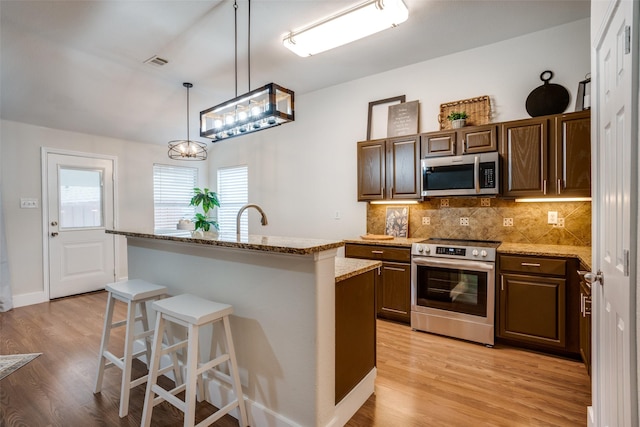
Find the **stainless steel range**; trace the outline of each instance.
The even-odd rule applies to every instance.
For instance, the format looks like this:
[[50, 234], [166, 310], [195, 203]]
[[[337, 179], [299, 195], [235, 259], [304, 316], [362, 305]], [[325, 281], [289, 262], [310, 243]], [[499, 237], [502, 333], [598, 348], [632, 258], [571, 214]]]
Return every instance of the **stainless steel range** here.
[[411, 329], [434, 333], [481, 343], [490, 346], [494, 344], [495, 271], [496, 250], [500, 242], [486, 241], [440, 239], [429, 239], [412, 245], [411, 281]]

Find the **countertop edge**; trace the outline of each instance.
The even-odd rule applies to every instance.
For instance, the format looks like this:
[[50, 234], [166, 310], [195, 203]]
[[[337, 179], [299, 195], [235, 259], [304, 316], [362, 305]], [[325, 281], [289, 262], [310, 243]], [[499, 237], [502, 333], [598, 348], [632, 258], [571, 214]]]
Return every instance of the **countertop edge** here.
[[[171, 235], [167, 235], [115, 230], [104, 230], [108, 234], [120, 235], [125, 237], [178, 242], [199, 245], [252, 250], [276, 253], [281, 253], [297, 255], [309, 255], [327, 250], [338, 248], [344, 246], [344, 241], [335, 241], [314, 239], [292, 238], [287, 238], [267, 236], [249, 235], [246, 239], [270, 239], [281, 240], [281, 244], [242, 242], [215, 239], [186, 237]], [[284, 243], [287, 241], [292, 243], [290, 244]]]
[[590, 270], [592, 265], [591, 247], [585, 246], [552, 245], [530, 244], [507, 243], [502, 243], [496, 251], [500, 254], [507, 254], [526, 255], [539, 256], [562, 257], [570, 257], [578, 259], [583, 266]]
[[335, 257], [335, 282], [337, 283], [367, 272], [382, 266], [382, 262], [380, 261], [367, 260], [363, 259]]

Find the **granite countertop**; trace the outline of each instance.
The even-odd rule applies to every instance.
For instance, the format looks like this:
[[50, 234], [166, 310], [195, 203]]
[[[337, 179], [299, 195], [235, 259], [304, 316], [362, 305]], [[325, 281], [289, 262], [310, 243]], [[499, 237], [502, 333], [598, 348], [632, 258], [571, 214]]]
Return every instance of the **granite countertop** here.
[[552, 245], [540, 244], [509, 243], [502, 243], [498, 248], [498, 253], [530, 255], [541, 256], [552, 256], [573, 257], [578, 258], [586, 268], [590, 271], [592, 258], [591, 247], [587, 246]]
[[344, 246], [344, 242], [335, 240], [313, 239], [304, 238], [252, 235], [221, 234], [216, 237], [192, 237], [191, 231], [174, 231], [163, 233], [115, 230], [106, 230], [106, 233], [135, 238], [141, 238], [179, 242], [230, 248], [254, 250], [260, 251], [301, 255], [307, 255]]
[[361, 259], [337, 257], [335, 259], [335, 281], [339, 282], [380, 267], [383, 262]]
[[394, 237], [393, 239], [385, 240], [366, 240], [360, 237], [351, 239], [345, 239], [343, 243], [367, 244], [371, 244], [385, 246], [412, 247], [410, 246], [414, 243], [417, 243], [425, 240], [426, 238], [422, 237], [418, 238], [410, 238]]
[[[504, 242], [497, 249], [499, 253], [505, 253], [540, 256], [552, 256], [573, 257], [578, 258], [587, 269], [591, 269], [591, 247], [587, 246], [553, 245], [542, 244], [512, 243]], [[425, 237], [415, 238], [401, 238], [397, 237], [389, 240], [366, 240], [360, 237], [351, 239], [345, 239], [343, 243], [366, 244], [371, 244], [383, 246], [411, 247], [412, 243], [417, 243], [425, 240]]]

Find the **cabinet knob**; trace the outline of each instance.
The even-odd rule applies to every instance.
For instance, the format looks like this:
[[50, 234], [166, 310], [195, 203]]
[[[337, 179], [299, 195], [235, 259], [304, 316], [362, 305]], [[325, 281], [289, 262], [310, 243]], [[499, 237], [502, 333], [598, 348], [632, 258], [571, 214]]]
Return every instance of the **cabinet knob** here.
[[580, 271], [579, 269], [578, 274], [583, 277], [585, 281], [591, 285], [592, 284], [597, 281], [602, 285], [604, 285], [604, 279], [603, 274], [601, 270], [599, 270], [595, 273], [587, 271]]

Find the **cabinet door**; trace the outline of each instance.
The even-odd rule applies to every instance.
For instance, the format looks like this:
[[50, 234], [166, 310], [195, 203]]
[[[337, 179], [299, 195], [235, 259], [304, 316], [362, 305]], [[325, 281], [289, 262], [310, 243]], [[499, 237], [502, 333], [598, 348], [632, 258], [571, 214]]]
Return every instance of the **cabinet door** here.
[[494, 151], [497, 151], [497, 125], [490, 125], [476, 126], [459, 129], [457, 133], [459, 138], [460, 148], [459, 152], [462, 154], [469, 154]]
[[503, 123], [501, 127], [502, 154], [505, 162], [503, 174], [504, 190], [503, 195], [516, 197], [529, 196], [539, 197], [546, 195], [549, 176], [548, 163], [549, 153], [548, 118], [535, 118]]
[[421, 198], [420, 181], [419, 136], [415, 135], [410, 136], [394, 138], [387, 141], [387, 190], [386, 197], [392, 199], [417, 199]]
[[509, 274], [502, 274], [499, 298], [499, 336], [505, 338], [562, 349], [566, 346], [566, 279]]
[[556, 154], [557, 158], [555, 187], [556, 195], [566, 197], [589, 197], [591, 193], [591, 176], [590, 111], [577, 113], [565, 114], [556, 117]]
[[448, 131], [433, 132], [422, 134], [420, 137], [420, 157], [422, 158], [442, 156], [452, 155], [456, 155], [457, 133], [455, 130], [446, 130]]
[[375, 140], [359, 142], [357, 146], [358, 172], [358, 200], [361, 201], [384, 199], [385, 191], [385, 166], [386, 140]]
[[382, 266], [381, 275], [378, 291], [378, 316], [400, 321], [407, 323], [410, 321], [410, 264], [405, 264], [384, 262]]

